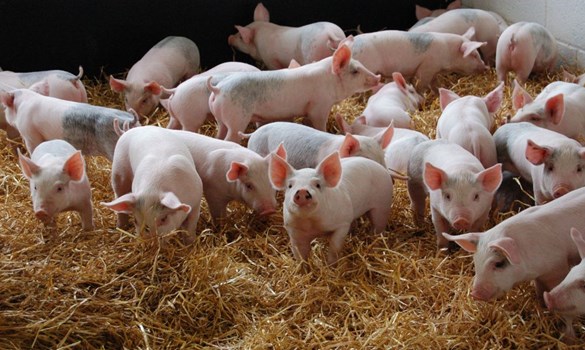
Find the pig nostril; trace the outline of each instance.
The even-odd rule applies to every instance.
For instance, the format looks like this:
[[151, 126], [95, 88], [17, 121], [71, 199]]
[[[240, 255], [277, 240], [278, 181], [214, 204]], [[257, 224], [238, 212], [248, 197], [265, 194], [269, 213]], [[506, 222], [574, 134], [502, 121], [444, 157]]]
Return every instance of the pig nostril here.
[[305, 194], [305, 199], [310, 200], [308, 199], [312, 199], [312, 196], [308, 191], [306, 195]]

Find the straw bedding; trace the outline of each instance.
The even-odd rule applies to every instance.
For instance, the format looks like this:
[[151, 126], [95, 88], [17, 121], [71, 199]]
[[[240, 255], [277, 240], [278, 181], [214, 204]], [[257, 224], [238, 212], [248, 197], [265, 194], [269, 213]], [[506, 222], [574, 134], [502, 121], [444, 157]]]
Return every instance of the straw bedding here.
[[[325, 349], [342, 348], [488, 349], [509, 348], [565, 348], [559, 339], [562, 322], [537, 303], [532, 285], [523, 282], [499, 300], [487, 303], [474, 301], [469, 294], [473, 271], [471, 255], [461, 250], [451, 254], [437, 251], [430, 215], [425, 226], [417, 229], [413, 224], [405, 182], [396, 182], [393, 207], [387, 231], [379, 235], [371, 234], [368, 220], [360, 219], [355, 222], [345, 242], [342, 258], [336, 267], [328, 267], [325, 261], [326, 242], [318, 241], [313, 245], [308, 271], [304, 271], [291, 254], [281, 212], [269, 218], [259, 218], [238, 202], [229, 205], [229, 217], [223, 225], [213, 227], [204, 201], [196, 240], [192, 246], [183, 246], [175, 234], [167, 243], [115, 228], [115, 214], [98, 203], [113, 200], [110, 178], [111, 164], [102, 157], [86, 158], [93, 194], [95, 230], [83, 233], [77, 213], [63, 213], [59, 215], [56, 229], [45, 228], [33, 215], [27, 179], [22, 176], [15, 157], [4, 133], [0, 133], [1, 156], [0, 193], [0, 349], [38, 348], [135, 349], [223, 348]], [[440, 86], [448, 87], [461, 95], [485, 95], [497, 85], [495, 70], [472, 77], [446, 76], [440, 78]], [[98, 80], [85, 80], [91, 104], [122, 108], [121, 98], [110, 91], [105, 76]], [[440, 109], [437, 97], [428, 95], [422, 110], [413, 114], [416, 129], [432, 137]], [[347, 99], [334, 107], [330, 115], [329, 132], [339, 132], [333, 121], [336, 113], [341, 113], [349, 122], [359, 115], [366, 102], [367, 93]], [[540, 76], [528, 81], [527, 89], [534, 97], [548, 82], [559, 79], [561, 75]], [[497, 114], [498, 120], [513, 113], [510, 102], [511, 88], [506, 86], [504, 103]], [[169, 117], [158, 109], [148, 123], [166, 126]], [[495, 213], [489, 225], [493, 225], [513, 213]], [[205, 134], [214, 135], [214, 124], [204, 125]], [[577, 332], [583, 334], [583, 323], [578, 323]]]

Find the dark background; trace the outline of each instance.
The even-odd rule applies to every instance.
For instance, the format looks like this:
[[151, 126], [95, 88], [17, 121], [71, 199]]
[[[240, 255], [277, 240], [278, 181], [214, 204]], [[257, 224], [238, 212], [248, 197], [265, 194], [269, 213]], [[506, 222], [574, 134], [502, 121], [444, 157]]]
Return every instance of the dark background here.
[[[155, 44], [168, 35], [184, 36], [193, 40], [199, 48], [202, 68], [207, 69], [223, 62], [233, 60], [253, 63], [247, 55], [233, 51], [227, 43], [227, 36], [236, 32], [234, 24], [246, 25], [253, 20], [253, 12], [258, 0], [179, 0], [171, 1], [103, 0], [0, 0], [0, 65], [1, 69], [21, 72], [54, 69], [61, 69], [76, 73], [79, 65], [83, 66], [87, 76], [100, 78], [102, 73], [113, 74], [126, 71]], [[329, 21], [338, 25], [349, 34], [355, 34], [358, 27], [364, 32], [368, 32], [386, 29], [408, 29], [415, 21], [414, 0], [266, 0], [262, 3], [270, 11], [271, 23], [296, 27], [319, 21]]]

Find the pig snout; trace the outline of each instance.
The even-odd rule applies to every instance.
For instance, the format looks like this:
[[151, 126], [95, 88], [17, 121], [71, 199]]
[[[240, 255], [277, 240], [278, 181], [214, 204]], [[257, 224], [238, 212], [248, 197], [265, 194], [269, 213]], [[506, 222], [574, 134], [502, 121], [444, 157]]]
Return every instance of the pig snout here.
[[471, 293], [471, 297], [476, 300], [481, 301], [487, 301], [491, 299], [495, 294], [495, 293], [487, 288], [479, 286], [474, 286]]
[[555, 199], [560, 197], [566, 194], [572, 190], [570, 186], [565, 184], [560, 184], [562, 185], [555, 186], [553, 190], [553, 196]]
[[35, 211], [35, 217], [40, 220], [44, 222], [48, 221], [50, 218], [50, 216], [48, 212], [44, 209], [39, 209]]
[[554, 303], [554, 299], [551, 295], [550, 293], [545, 291], [543, 295], [544, 300], [547, 307], [550, 311], [553, 311], [555, 308]]
[[276, 212], [275, 208], [271, 207], [270, 207], [262, 210], [259, 215], [264, 216], [268, 216], [275, 213]]
[[564, 297], [562, 291], [560, 296], [559, 293], [549, 292], [545, 291], [543, 295], [544, 300], [547, 307], [550, 311], [566, 313], [576, 310], [576, 305], [566, 305], [563, 301]]
[[296, 192], [294, 196], [294, 203], [300, 207], [302, 207], [308, 205], [312, 200], [312, 196], [309, 191], [302, 189]]
[[380, 74], [376, 75], [370, 74], [366, 76], [366, 84], [368, 88], [373, 88], [378, 87], [381, 83], [381, 76]]
[[455, 219], [453, 223], [453, 227], [458, 230], [463, 230], [461, 231], [469, 230], [471, 226], [471, 224], [469, 220], [467, 218], [463, 217], [459, 217]]

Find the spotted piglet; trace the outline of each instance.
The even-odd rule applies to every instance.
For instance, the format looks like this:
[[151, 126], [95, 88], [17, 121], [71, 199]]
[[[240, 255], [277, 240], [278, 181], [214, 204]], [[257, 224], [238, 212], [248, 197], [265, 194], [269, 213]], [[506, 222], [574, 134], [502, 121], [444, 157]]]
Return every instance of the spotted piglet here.
[[439, 249], [447, 249], [449, 242], [442, 236], [442, 232], [452, 232], [453, 230], [474, 231], [480, 230], [488, 218], [493, 197], [502, 180], [501, 164], [497, 164], [489, 168], [485, 169], [477, 158], [460, 146], [444, 140], [432, 140], [418, 144], [413, 151], [408, 166], [408, 192], [411, 202], [411, 206], [417, 225], [424, 221], [425, 199], [429, 194], [432, 219], [437, 237], [437, 244]]
[[390, 213], [393, 195], [392, 179], [388, 171], [382, 166], [368, 159], [360, 157], [340, 158], [338, 152], [334, 152], [321, 161], [315, 169], [307, 168], [296, 170], [278, 155], [272, 154], [269, 171], [271, 182], [275, 189], [285, 191], [284, 208], [284, 225], [288, 233], [295, 258], [305, 261], [309, 258], [312, 240], [321, 237], [329, 237], [328, 264], [334, 264], [339, 258], [344, 240], [354, 219], [368, 213], [374, 232], [380, 232], [385, 229]]

